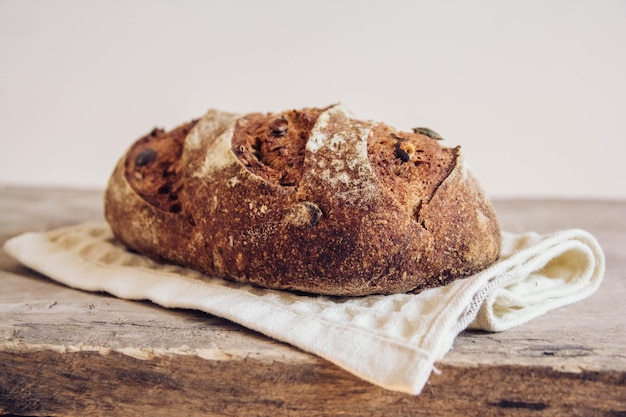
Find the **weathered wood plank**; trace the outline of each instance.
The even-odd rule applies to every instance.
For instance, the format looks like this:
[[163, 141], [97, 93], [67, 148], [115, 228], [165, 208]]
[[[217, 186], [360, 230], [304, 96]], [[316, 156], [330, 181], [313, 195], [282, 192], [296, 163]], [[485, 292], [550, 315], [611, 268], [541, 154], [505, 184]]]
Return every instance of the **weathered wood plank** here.
[[[88, 415], [286, 415], [308, 416], [341, 415], [431, 415], [435, 414], [482, 415], [594, 415], [613, 416], [626, 415], [626, 286], [626, 254], [622, 248], [626, 240], [626, 202], [568, 201], [496, 201], [497, 213], [505, 229], [517, 232], [531, 230], [546, 232], [580, 226], [597, 236], [607, 255], [607, 275], [599, 292], [585, 301], [558, 310], [504, 333], [464, 332], [457, 340], [454, 349], [437, 365], [442, 374], [433, 375], [423, 393], [417, 397], [387, 391], [366, 383], [321, 359], [221, 319], [196, 311], [164, 309], [149, 303], [121, 300], [102, 294], [87, 293], [63, 287], [23, 267], [0, 251], [0, 414], [81, 416]], [[100, 191], [0, 189], [0, 242], [25, 230], [39, 230], [102, 218]]]

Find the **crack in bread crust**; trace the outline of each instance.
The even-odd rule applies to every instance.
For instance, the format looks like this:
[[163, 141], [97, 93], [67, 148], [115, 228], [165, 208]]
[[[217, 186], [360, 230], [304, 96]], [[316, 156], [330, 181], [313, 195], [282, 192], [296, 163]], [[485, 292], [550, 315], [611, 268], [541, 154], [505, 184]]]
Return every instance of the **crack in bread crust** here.
[[263, 114], [255, 113], [244, 116], [237, 121], [232, 141], [232, 151], [246, 168], [267, 181], [284, 186], [295, 186], [300, 182], [304, 163], [304, 155], [305, 147], [311, 131], [322, 110], [318, 109], [305, 109], [301, 110], [293, 110], [277, 114]]
[[156, 128], [138, 140], [129, 150], [125, 162], [125, 178], [138, 195], [154, 206], [173, 213], [180, 213], [183, 209], [183, 202], [178, 198], [184, 187], [181, 162], [181, 157], [185, 139], [198, 120], [194, 120], [180, 126], [169, 132]]
[[382, 189], [388, 191], [389, 198], [392, 198], [418, 221], [420, 208], [429, 203], [442, 182], [447, 178], [455, 167], [460, 148], [445, 148], [436, 140], [426, 135], [413, 132], [400, 132], [385, 124], [378, 124], [373, 128], [368, 141], [368, 151], [370, 160], [382, 185]]

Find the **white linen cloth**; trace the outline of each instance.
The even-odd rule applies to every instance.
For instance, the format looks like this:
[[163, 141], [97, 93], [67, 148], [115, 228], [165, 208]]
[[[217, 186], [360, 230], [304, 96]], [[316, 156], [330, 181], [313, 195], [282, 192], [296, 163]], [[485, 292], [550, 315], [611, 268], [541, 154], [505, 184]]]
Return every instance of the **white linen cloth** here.
[[489, 268], [469, 278], [457, 280], [445, 287], [426, 290], [418, 294], [402, 294], [353, 298], [343, 297], [309, 296], [233, 283], [178, 266], [160, 264], [127, 250], [114, 239], [107, 223], [87, 223], [45, 232], [29, 232], [10, 239], [4, 245], [5, 251], [23, 264], [65, 285], [87, 291], [103, 291], [123, 299], [148, 300], [165, 307], [195, 309], [225, 318], [324, 358], [370, 382], [391, 390], [419, 394], [431, 374], [434, 364], [451, 349], [456, 336], [467, 327], [492, 331], [502, 331], [537, 317], [552, 309], [582, 300], [598, 289], [604, 274], [604, 254], [595, 238], [583, 230], [566, 230], [547, 235], [503, 233], [503, 244], [500, 259]]

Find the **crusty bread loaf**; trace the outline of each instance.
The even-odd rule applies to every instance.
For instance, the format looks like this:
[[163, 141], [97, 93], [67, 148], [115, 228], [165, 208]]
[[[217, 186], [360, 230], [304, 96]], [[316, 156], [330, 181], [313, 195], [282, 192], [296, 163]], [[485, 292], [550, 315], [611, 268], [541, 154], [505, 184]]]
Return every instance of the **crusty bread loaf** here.
[[417, 128], [412, 132], [400, 132], [385, 124], [354, 119], [340, 104], [323, 109], [312, 108], [273, 114], [249, 114], [243, 116], [212, 110], [200, 119], [185, 124], [169, 132], [157, 129], [134, 143], [115, 168], [105, 194], [105, 213], [116, 237], [127, 246], [150, 257], [194, 268], [211, 275], [268, 288], [303, 291], [309, 293], [349, 296], [406, 292], [442, 285], [485, 269], [498, 258], [501, 232], [492, 207], [461, 157], [460, 148], [441, 147], [438, 135], [427, 129]]

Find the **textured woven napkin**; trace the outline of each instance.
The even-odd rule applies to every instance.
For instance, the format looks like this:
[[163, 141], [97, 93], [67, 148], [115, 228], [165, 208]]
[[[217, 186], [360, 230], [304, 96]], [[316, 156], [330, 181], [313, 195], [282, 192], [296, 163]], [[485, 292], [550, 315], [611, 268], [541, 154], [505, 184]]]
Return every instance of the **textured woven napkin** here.
[[186, 268], [161, 264], [126, 250], [116, 241], [106, 223], [88, 223], [41, 233], [26, 233], [6, 241], [4, 250], [23, 264], [65, 285], [88, 291], [104, 291], [120, 298], [151, 301], [164, 307], [196, 309], [222, 317], [320, 356], [364, 379], [385, 388], [413, 394], [419, 394], [432, 372], [434, 363], [449, 351], [457, 334], [468, 327], [493, 331], [500, 331], [516, 326], [558, 307], [578, 301], [592, 294], [599, 286], [604, 274], [604, 255], [595, 238], [583, 230], [568, 230], [546, 235], [530, 233], [521, 235], [504, 233], [502, 252], [498, 262], [483, 272], [441, 288], [431, 289], [415, 294], [345, 298], [297, 295], [287, 292], [261, 289], [210, 277]]

